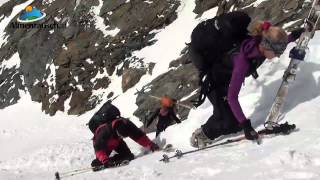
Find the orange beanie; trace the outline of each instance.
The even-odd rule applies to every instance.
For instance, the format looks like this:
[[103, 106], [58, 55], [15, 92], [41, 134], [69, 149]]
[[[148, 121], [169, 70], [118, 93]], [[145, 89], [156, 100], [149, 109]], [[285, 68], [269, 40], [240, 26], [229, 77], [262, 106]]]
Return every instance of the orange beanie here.
[[168, 96], [163, 96], [162, 98], [161, 96], [160, 103], [162, 107], [168, 107], [166, 108], [171, 107], [173, 106], [173, 100]]

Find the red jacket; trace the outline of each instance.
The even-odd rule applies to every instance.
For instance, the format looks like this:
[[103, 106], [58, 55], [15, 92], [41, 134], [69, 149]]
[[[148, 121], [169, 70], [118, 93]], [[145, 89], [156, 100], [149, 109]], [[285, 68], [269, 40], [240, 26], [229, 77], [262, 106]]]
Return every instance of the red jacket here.
[[110, 153], [117, 148], [119, 144], [122, 140], [117, 134], [114, 129], [115, 125], [118, 121], [123, 121], [125, 124], [128, 130], [129, 137], [136, 142], [142, 146], [150, 150], [153, 143], [146, 135], [143, 131], [142, 131], [130, 121], [126, 119], [122, 118], [113, 121], [112, 124], [108, 124], [108, 123], [100, 125], [96, 130], [94, 134], [93, 141], [96, 157], [100, 162], [104, 163], [108, 161]]

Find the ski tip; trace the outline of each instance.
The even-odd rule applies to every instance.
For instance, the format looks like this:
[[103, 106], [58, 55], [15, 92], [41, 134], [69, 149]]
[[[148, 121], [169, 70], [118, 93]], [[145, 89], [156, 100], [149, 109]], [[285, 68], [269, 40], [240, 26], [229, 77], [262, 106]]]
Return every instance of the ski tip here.
[[55, 172], [55, 180], [60, 180], [60, 177], [59, 172]]

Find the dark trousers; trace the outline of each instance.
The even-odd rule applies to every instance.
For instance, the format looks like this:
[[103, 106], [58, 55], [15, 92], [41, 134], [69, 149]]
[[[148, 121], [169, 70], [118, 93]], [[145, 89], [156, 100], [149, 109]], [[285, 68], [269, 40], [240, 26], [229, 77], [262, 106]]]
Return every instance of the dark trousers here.
[[[225, 70], [221, 67], [217, 65], [210, 65], [210, 62], [214, 60], [218, 61], [220, 58], [212, 55], [211, 53], [204, 55], [203, 53], [199, 53], [191, 44], [189, 51], [189, 56], [196, 68], [199, 70], [200, 74], [204, 72], [207, 76], [207, 82], [210, 84], [209, 89], [210, 89], [208, 94], [206, 89], [205, 92], [207, 97], [213, 106], [213, 115], [209, 118], [205, 124], [201, 126], [203, 131], [206, 136], [212, 140], [222, 135], [225, 135], [237, 132], [241, 130], [238, 123], [231, 110], [226, 98], [231, 74], [225, 73]], [[200, 80], [204, 77], [200, 76]]]
[[162, 131], [166, 131], [165, 130], [170, 124], [170, 120], [168, 119], [160, 119], [159, 117], [159, 120], [157, 124], [156, 137], [158, 137]]
[[238, 122], [234, 116], [226, 99], [227, 93], [227, 88], [223, 87], [224, 88], [216, 88], [211, 91], [207, 96], [213, 106], [213, 114], [202, 127], [202, 129], [206, 136], [212, 140], [222, 135], [226, 135], [228, 134], [235, 133], [241, 130], [240, 126], [239, 126]]
[[[121, 140], [118, 146], [115, 150], [116, 154], [114, 156], [110, 157], [109, 162], [118, 164], [125, 160], [129, 160], [130, 161], [134, 159], [134, 155], [131, 152], [126, 143], [122, 140]], [[98, 159], [94, 159], [91, 164], [92, 167], [95, 167], [103, 165]], [[109, 155], [108, 151], [107, 154]]]
[[116, 162], [120, 162], [124, 160], [130, 160], [134, 159], [134, 156], [127, 145], [123, 140], [121, 140], [119, 145], [118, 146], [114, 151], [118, 153], [116, 154], [110, 158], [111, 161]]

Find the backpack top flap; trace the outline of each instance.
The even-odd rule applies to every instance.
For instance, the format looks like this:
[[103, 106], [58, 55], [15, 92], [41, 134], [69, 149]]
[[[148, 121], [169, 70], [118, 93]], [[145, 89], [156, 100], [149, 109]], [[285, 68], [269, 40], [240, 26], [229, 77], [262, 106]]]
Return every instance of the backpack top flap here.
[[202, 61], [198, 63], [208, 68], [222, 59], [223, 55], [232, 49], [236, 47], [245, 39], [249, 37], [247, 28], [251, 20], [251, 19], [246, 13], [238, 11], [227, 13], [199, 23], [193, 31], [191, 35], [191, 47], [194, 53], [201, 54], [202, 58], [192, 59], [193, 62], [196, 66], [198, 62], [194, 61]]
[[92, 131], [91, 129], [94, 129], [100, 125], [104, 123], [110, 123], [118, 117], [120, 116], [120, 112], [118, 108], [116, 106], [112, 105], [110, 100], [107, 101], [107, 102], [103, 104], [103, 105], [94, 115], [89, 121], [88, 126], [89, 124], [89, 129]]

